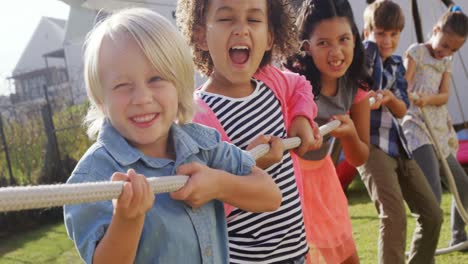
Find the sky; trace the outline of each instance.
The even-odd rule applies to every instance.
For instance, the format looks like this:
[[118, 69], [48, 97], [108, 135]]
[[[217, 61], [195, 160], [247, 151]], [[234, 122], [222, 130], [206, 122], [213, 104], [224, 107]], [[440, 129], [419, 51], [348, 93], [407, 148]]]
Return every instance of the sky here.
[[4, 95], [12, 92], [8, 87], [6, 77], [10, 76], [30, 38], [39, 22], [41, 17], [45, 16], [63, 19], [68, 19], [69, 6], [63, 2], [58, 0], [2, 0], [0, 3], [0, 35], [1, 39], [0, 44], [0, 95]]

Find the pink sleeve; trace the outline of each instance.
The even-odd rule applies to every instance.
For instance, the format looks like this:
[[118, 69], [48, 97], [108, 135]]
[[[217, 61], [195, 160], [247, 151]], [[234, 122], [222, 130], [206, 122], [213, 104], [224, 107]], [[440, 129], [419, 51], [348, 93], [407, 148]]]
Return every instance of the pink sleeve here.
[[296, 116], [303, 116], [307, 118], [312, 125], [313, 121], [317, 115], [317, 107], [315, 103], [314, 98], [312, 91], [312, 87], [309, 81], [305, 77], [295, 73], [289, 72], [284, 72], [289, 84], [287, 91], [288, 109], [291, 122]]
[[363, 99], [367, 99], [368, 95], [368, 92], [360, 88], [358, 88], [353, 103], [354, 104], [360, 103]]
[[283, 112], [288, 126], [296, 116], [303, 116], [307, 118], [312, 125], [317, 113], [317, 109], [312, 92], [312, 88], [310, 84], [306, 79], [306, 78], [298, 74], [287, 71], [282, 71], [273, 66], [265, 66], [254, 75], [254, 78], [261, 80], [271, 89], [272, 89], [282, 104]]

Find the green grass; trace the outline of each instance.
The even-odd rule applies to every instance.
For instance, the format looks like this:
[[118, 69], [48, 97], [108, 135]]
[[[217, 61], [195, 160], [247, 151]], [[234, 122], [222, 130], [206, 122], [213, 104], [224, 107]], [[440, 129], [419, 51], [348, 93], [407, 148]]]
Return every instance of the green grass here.
[[[376, 210], [373, 204], [370, 200], [364, 186], [360, 180], [355, 180], [352, 185], [348, 193], [350, 213], [353, 227], [353, 235], [358, 249], [358, 253], [362, 264], [372, 264], [377, 263], [377, 255], [378, 229], [379, 221]], [[442, 200], [442, 208], [444, 212], [444, 220], [439, 241], [438, 248], [442, 248], [447, 247], [450, 239], [450, 217], [451, 195], [444, 192]], [[468, 253], [453, 252], [449, 254], [436, 256], [436, 263], [445, 263], [449, 264], [468, 263]], [[409, 246], [412, 239], [413, 232], [415, 225], [415, 220], [410, 214], [409, 210], [407, 210], [407, 250], [409, 250]]]
[[[6, 240], [0, 240], [0, 264], [27, 263], [81, 263], [73, 244], [68, 238], [63, 223], [44, 226], [36, 230], [19, 234], [14, 238]], [[374, 206], [370, 201], [364, 187], [360, 181], [355, 181], [348, 192], [350, 207], [350, 214], [352, 219], [354, 234], [360, 258], [362, 264], [373, 264], [377, 262], [378, 219]], [[451, 199], [449, 194], [444, 194], [443, 198], [444, 222], [439, 244], [439, 248], [447, 246], [450, 236], [450, 211], [449, 211]], [[468, 263], [468, 253], [463, 254], [457, 252], [446, 255], [436, 257], [436, 262], [449, 264]], [[408, 232], [407, 245], [410, 243], [415, 221], [408, 212]]]
[[65, 263], [69, 264], [78, 263], [82, 263], [75, 250], [73, 242], [68, 239], [63, 223], [46, 225], [33, 231], [22, 233], [8, 239], [0, 240], [0, 264], [6, 264], [31, 263]]

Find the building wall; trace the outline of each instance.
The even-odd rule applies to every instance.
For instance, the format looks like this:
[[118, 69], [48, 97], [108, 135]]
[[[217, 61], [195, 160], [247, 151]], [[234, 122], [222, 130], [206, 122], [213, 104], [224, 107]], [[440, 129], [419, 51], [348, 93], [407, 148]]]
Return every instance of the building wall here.
[[83, 77], [83, 45], [86, 35], [93, 27], [95, 18], [97, 14], [97, 11], [81, 7], [82, 6], [72, 6], [70, 9], [69, 19], [68, 20], [63, 47], [65, 52], [69, 81], [72, 87], [73, 101], [76, 103], [84, 102], [87, 98], [85, 88]]
[[51, 87], [60, 85], [68, 82], [67, 69], [63, 67], [52, 67], [34, 71], [15, 77], [15, 82], [16, 92], [12, 96], [12, 103], [16, 103], [35, 100], [35, 99], [44, 97], [44, 87], [46, 84], [49, 88]]
[[[45, 63], [42, 55], [62, 48], [65, 30], [48, 19], [43, 17], [40, 21], [30, 40], [22, 54], [13, 72], [13, 76], [16, 75], [40, 69], [45, 67]], [[65, 66], [63, 59], [53, 59], [49, 60], [49, 66]]]

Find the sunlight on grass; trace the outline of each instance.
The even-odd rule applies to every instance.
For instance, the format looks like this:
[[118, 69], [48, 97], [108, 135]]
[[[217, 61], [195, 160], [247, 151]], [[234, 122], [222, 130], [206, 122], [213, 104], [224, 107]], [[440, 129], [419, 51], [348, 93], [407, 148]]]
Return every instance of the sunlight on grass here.
[[[372, 264], [377, 263], [377, 249], [379, 222], [376, 210], [373, 204], [370, 200], [364, 186], [361, 181], [357, 179], [353, 183], [348, 193], [349, 203], [349, 209], [352, 220], [354, 238], [358, 248], [358, 252], [361, 259], [361, 264]], [[447, 247], [450, 239], [450, 215], [451, 195], [444, 192], [442, 200], [442, 208], [444, 212], [444, 220], [438, 246], [440, 248]], [[468, 253], [455, 252], [448, 254], [436, 257], [436, 263], [468, 263]], [[410, 214], [409, 210], [407, 210], [407, 250], [409, 250], [415, 224], [415, 219]]]
[[[17, 235], [16, 239], [0, 240], [0, 264], [33, 263], [65, 263], [69, 264], [82, 263], [76, 251], [72, 242], [68, 238], [63, 223], [59, 223], [54, 225], [48, 225], [36, 230]], [[356, 180], [348, 192], [350, 213], [352, 219], [354, 235], [358, 249], [362, 264], [373, 264], [377, 263], [378, 220], [375, 208], [369, 199], [366, 191], [361, 181]], [[451, 201], [450, 194], [445, 193], [443, 197], [444, 223], [439, 243], [439, 247], [446, 247], [450, 238], [450, 212], [449, 210]], [[468, 253], [463, 254], [458, 252], [436, 257], [436, 263], [468, 263]], [[410, 216], [408, 211], [408, 219], [407, 246], [409, 247], [414, 226], [415, 220]]]
[[0, 264], [27, 263], [82, 263], [77, 254], [72, 241], [68, 239], [63, 223], [58, 223], [60, 224], [47, 225], [33, 231], [18, 235], [14, 238], [0, 241]]

